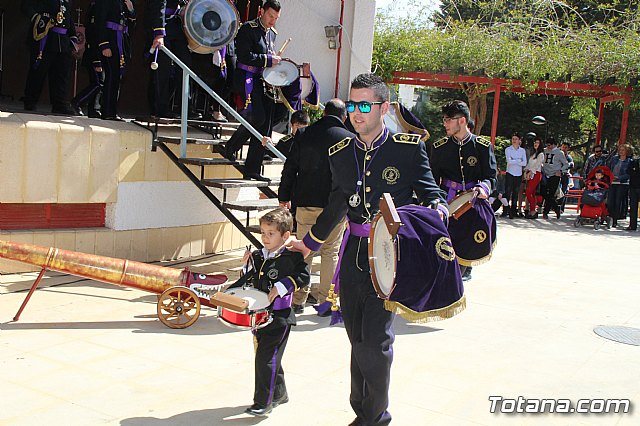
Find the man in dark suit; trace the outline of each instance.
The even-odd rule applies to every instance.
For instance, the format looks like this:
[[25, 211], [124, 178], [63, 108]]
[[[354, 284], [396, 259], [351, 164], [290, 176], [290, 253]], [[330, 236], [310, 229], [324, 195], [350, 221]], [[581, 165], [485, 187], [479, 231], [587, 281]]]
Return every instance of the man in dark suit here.
[[[315, 223], [317, 218], [327, 205], [331, 188], [331, 174], [328, 151], [331, 146], [346, 138], [356, 137], [343, 126], [347, 116], [345, 104], [341, 99], [332, 99], [326, 103], [323, 117], [293, 138], [292, 150], [285, 163], [278, 194], [281, 206], [291, 208], [291, 204], [295, 205], [296, 218], [298, 224], [297, 235], [304, 236]], [[310, 291], [318, 303], [323, 303], [328, 296], [331, 283], [338, 259], [338, 255], [344, 229], [344, 221], [341, 221], [331, 232], [320, 249], [321, 257], [320, 286], [313, 289], [306, 287], [295, 292], [293, 298], [293, 308], [296, 313], [301, 313]], [[307, 262], [311, 264], [312, 258], [307, 258]], [[330, 310], [323, 314], [330, 315]]]

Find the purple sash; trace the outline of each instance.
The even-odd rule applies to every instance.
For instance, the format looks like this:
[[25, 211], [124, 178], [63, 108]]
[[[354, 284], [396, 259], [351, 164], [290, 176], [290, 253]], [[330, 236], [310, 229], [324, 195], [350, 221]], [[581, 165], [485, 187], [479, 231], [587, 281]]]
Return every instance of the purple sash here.
[[117, 44], [118, 49], [120, 56], [119, 62], [121, 75], [124, 71], [125, 62], [123, 44], [124, 34], [128, 34], [128, 27], [115, 22], [107, 21], [106, 24], [106, 28], [112, 30], [116, 32]]
[[443, 178], [442, 183], [448, 190], [447, 198], [447, 202], [450, 202], [456, 195], [460, 191], [464, 191], [469, 190], [478, 185], [476, 181], [463, 185], [462, 183], [456, 182], [449, 179]]
[[334, 291], [335, 294], [339, 294], [339, 274], [344, 251], [346, 247], [350, 235], [363, 238], [368, 238], [370, 234], [370, 224], [358, 224], [349, 220], [348, 219], [346, 228], [343, 237], [339, 252], [338, 262], [336, 268], [333, 278], [332, 282], [335, 286]]
[[[38, 66], [42, 57], [44, 49], [48, 37], [47, 33], [39, 42], [39, 51], [34, 64], [34, 70]], [[68, 31], [66, 28], [58, 27], [53, 26], [50, 30], [51, 31], [61, 35], [66, 35]]]
[[289, 308], [291, 307], [292, 301], [293, 293], [289, 293], [283, 297], [276, 297], [276, 298], [273, 303], [273, 309], [276, 310], [280, 310], [284, 309]]
[[254, 81], [254, 76], [257, 74], [261, 75], [264, 68], [254, 66], [246, 65], [241, 63], [237, 63], [236, 67], [243, 70], [246, 72], [245, 81], [245, 101], [244, 110], [247, 112], [252, 112], [251, 93], [253, 91]]

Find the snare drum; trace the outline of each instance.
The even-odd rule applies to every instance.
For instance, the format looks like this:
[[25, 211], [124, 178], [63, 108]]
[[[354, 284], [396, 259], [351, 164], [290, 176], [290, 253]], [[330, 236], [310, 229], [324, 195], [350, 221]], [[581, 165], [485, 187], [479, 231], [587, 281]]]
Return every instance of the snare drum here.
[[376, 215], [371, 225], [369, 241], [369, 260], [373, 285], [378, 296], [385, 300], [385, 308], [402, 316], [407, 320], [422, 322], [448, 318], [462, 311], [465, 306], [464, 290], [456, 257], [448, 232], [437, 210], [415, 205], [407, 205], [396, 209], [402, 225], [398, 229], [397, 235], [392, 236], [387, 227], [381, 213]]
[[263, 80], [269, 85], [275, 87], [281, 87], [288, 86], [295, 82], [299, 77], [300, 75], [298, 67], [294, 62], [288, 59], [283, 59], [280, 63], [271, 67], [268, 67], [263, 70]]
[[225, 293], [247, 300], [249, 303], [248, 307], [242, 312], [237, 312], [218, 306], [218, 316], [222, 319], [225, 324], [246, 330], [251, 329], [259, 329], [268, 325], [272, 322], [273, 318], [269, 309], [270, 304], [266, 293], [252, 288], [233, 288], [225, 290]]

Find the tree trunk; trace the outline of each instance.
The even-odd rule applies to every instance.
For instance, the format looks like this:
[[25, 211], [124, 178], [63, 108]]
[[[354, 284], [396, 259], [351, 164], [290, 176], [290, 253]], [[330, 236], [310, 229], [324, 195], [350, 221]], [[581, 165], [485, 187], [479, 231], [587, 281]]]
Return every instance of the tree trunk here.
[[474, 123], [473, 133], [477, 135], [480, 134], [486, 120], [487, 108], [487, 94], [483, 93], [484, 85], [478, 85], [472, 83], [463, 85], [463, 89], [468, 99], [471, 119]]

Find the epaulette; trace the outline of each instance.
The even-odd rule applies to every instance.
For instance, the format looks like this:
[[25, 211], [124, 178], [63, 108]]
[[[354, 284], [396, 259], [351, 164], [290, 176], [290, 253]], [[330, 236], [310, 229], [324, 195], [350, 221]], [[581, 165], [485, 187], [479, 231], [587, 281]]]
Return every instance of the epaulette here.
[[348, 146], [352, 138], [351, 137], [347, 137], [330, 147], [328, 151], [329, 156], [331, 156], [340, 151]]
[[393, 135], [393, 140], [398, 143], [413, 144], [417, 144], [421, 141], [419, 140], [421, 139], [419, 135], [404, 133], [397, 133]]
[[285, 142], [293, 138], [295, 136], [292, 134], [288, 134], [284, 136], [278, 141], [278, 143], [283, 142]]
[[433, 144], [433, 149], [438, 148], [441, 146], [442, 146], [447, 143], [448, 139], [449, 138], [445, 137], [437, 141]]
[[255, 28], [259, 26], [258, 22], [254, 20], [252, 21], [248, 21], [247, 23], [250, 27]]
[[488, 147], [491, 145], [491, 141], [485, 138], [478, 136], [476, 140], [477, 142], [478, 143], [486, 147]]

